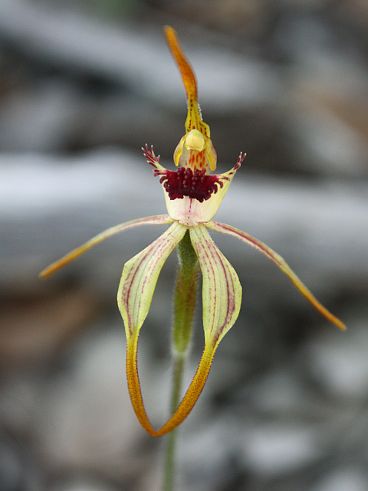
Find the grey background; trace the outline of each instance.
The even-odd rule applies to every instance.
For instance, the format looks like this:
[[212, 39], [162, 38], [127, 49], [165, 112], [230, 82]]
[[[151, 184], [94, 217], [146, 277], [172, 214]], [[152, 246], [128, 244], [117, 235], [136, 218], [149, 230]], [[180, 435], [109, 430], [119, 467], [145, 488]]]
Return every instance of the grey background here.
[[[40, 268], [104, 228], [134, 217], [166, 212], [160, 188], [140, 153], [141, 144], [153, 143], [165, 164], [170, 165], [172, 153], [183, 132], [185, 99], [181, 81], [164, 41], [162, 25], [173, 24], [197, 73], [203, 116], [210, 125], [222, 172], [234, 164], [240, 149], [248, 153], [217, 218], [249, 231], [282, 254], [326, 306], [347, 323], [349, 330], [343, 335], [318, 315], [272, 264], [233, 239], [213, 234], [217, 243], [237, 270], [245, 291], [241, 315], [219, 349], [209, 381], [196, 407], [180, 431], [179, 462], [179, 489], [195, 491], [364, 491], [368, 490], [368, 358], [367, 303], [368, 281], [368, 83], [368, 8], [365, 0], [332, 0], [130, 1], [0, 0], [0, 491], [140, 491], [160, 489], [163, 441], [149, 438], [137, 423], [127, 395], [124, 370], [124, 333], [115, 298], [123, 263], [161, 233], [162, 227], [131, 231], [98, 247], [45, 283], [36, 278]], [[156, 425], [166, 417], [170, 369], [171, 300], [176, 263], [174, 254], [163, 270], [142, 335], [139, 359], [147, 407]], [[185, 379], [189, 382], [203, 344], [199, 302], [191, 357]]]

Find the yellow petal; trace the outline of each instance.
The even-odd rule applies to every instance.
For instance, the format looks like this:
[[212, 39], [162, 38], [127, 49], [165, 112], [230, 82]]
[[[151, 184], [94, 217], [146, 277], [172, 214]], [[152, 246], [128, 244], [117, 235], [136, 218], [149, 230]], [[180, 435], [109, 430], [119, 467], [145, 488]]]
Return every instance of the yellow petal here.
[[217, 346], [225, 335], [234, 324], [239, 314], [241, 304], [242, 290], [238, 277], [234, 269], [229, 262], [217, 247], [207, 231], [206, 227], [202, 225], [190, 229], [190, 237], [198, 258], [202, 273], [203, 279], [202, 289], [203, 311], [203, 326], [205, 338], [205, 345]]
[[125, 222], [110, 228], [100, 233], [88, 241], [70, 252], [58, 260], [54, 262], [40, 272], [39, 276], [43, 278], [51, 275], [86, 252], [90, 249], [107, 239], [115, 235], [132, 228], [144, 225], [158, 225], [172, 223], [172, 219], [166, 215], [154, 215]]
[[342, 330], [346, 330], [346, 325], [319, 302], [312, 293], [292, 270], [282, 257], [265, 244], [249, 234], [229, 225], [216, 222], [211, 222], [207, 224], [209, 229], [236, 237], [247, 244], [255, 248], [276, 264], [305, 298], [313, 305], [316, 310], [337, 327]]

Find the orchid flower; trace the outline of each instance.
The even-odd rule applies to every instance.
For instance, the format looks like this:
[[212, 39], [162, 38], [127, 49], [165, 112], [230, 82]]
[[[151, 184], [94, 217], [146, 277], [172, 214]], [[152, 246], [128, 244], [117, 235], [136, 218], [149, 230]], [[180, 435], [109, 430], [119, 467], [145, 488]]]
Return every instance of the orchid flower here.
[[[162, 166], [152, 147], [146, 146], [142, 149], [148, 164], [152, 167], [162, 186], [168, 214], [135, 219], [107, 229], [46, 268], [39, 274], [45, 278], [104, 240], [132, 228], [144, 225], [171, 225], [168, 229], [147, 247], [125, 263], [118, 290], [117, 301], [124, 322], [127, 342], [126, 371], [129, 393], [136, 416], [144, 428], [153, 436], [161, 436], [174, 429], [187, 417], [201, 394], [207, 379], [215, 353], [221, 341], [237, 320], [241, 306], [242, 290], [237, 273], [212, 239], [209, 230], [232, 236], [253, 247], [277, 265], [305, 298], [328, 320], [343, 331], [346, 326], [322, 305], [291, 269], [282, 257], [265, 244], [251, 235], [236, 228], [213, 220], [245, 155], [241, 151], [235, 165], [227, 172], [220, 174], [211, 174], [216, 168], [217, 155], [211, 140], [209, 126], [203, 121], [198, 99], [196, 79], [192, 69], [181, 48], [174, 30], [166, 26], [165, 32], [168, 45], [179, 69], [185, 89], [188, 107], [184, 134], [174, 151], [173, 160], [178, 170], [169, 170]], [[138, 375], [137, 356], [139, 333], [148, 314], [158, 278], [164, 263], [188, 231], [191, 243], [197, 256], [203, 279], [202, 286], [204, 349], [195, 374], [180, 403], [169, 419], [159, 429], [155, 429], [150, 421], [145, 408]]]

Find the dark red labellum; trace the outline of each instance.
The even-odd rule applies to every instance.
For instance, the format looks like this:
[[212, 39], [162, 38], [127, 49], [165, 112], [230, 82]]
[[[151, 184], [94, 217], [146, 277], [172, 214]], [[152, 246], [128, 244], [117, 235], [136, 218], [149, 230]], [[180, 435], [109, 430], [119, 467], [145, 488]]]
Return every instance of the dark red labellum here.
[[193, 171], [189, 168], [180, 167], [177, 171], [166, 170], [164, 171], [156, 171], [155, 174], [161, 176], [160, 181], [167, 192], [171, 200], [184, 198], [184, 195], [202, 202], [209, 199], [213, 193], [217, 192], [218, 188], [223, 186], [223, 184], [217, 175], [206, 175], [205, 170], [199, 170], [197, 169]]

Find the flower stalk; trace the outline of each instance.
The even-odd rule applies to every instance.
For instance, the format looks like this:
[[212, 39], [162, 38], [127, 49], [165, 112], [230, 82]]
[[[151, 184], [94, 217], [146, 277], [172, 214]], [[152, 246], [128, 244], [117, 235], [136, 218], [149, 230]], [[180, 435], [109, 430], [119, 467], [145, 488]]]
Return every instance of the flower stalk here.
[[[165, 443], [166, 445], [164, 458], [163, 481], [163, 491], [173, 491], [175, 488], [176, 466], [177, 438], [179, 429], [177, 427], [167, 435]], [[183, 354], [175, 353], [173, 355], [173, 371], [170, 407], [171, 411], [175, 411], [180, 400], [184, 370], [187, 355]]]
[[[170, 414], [174, 413], [179, 405], [182, 389], [183, 377], [187, 358], [189, 354], [195, 309], [198, 284], [199, 270], [198, 260], [191, 243], [188, 231], [177, 247], [178, 259], [178, 268], [174, 296], [174, 312], [172, 336], [172, 346], [173, 368], [170, 405]], [[166, 443], [163, 482], [163, 491], [173, 491], [175, 486], [176, 451], [177, 445], [178, 428], [167, 435]]]
[[172, 339], [172, 346], [175, 355], [181, 355], [185, 357], [188, 350], [191, 337], [195, 307], [199, 269], [197, 257], [193, 249], [188, 230], [177, 248], [179, 265], [176, 282], [174, 301], [174, 317]]

